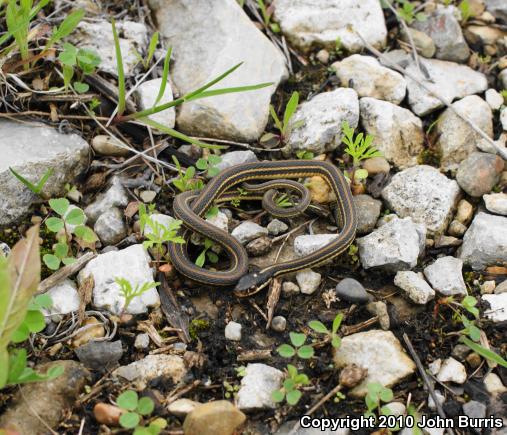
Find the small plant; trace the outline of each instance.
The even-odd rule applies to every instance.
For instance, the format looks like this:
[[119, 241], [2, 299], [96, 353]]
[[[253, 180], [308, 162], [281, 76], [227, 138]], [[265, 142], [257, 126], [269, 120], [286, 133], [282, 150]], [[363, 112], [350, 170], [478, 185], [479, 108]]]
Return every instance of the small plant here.
[[330, 340], [332, 346], [336, 349], [340, 347], [341, 343], [341, 338], [337, 334], [340, 327], [343, 319], [343, 313], [338, 313], [333, 321], [332, 327], [331, 331], [321, 322], [317, 320], [310, 321], [308, 325], [313, 330], [318, 333], [325, 334]]
[[196, 165], [197, 169], [202, 171], [206, 171], [207, 176], [211, 178], [218, 174], [221, 171], [215, 166], [221, 162], [221, 157], [216, 155], [211, 154], [206, 158], [201, 158], [197, 160]]
[[122, 314], [126, 312], [129, 306], [135, 298], [141, 296], [150, 289], [154, 288], [160, 284], [159, 282], [146, 282], [142, 284], [137, 284], [134, 288], [130, 281], [122, 277], [116, 277], [115, 281], [120, 287], [120, 292], [123, 296], [125, 300], [122, 310]]
[[340, 37], [337, 37], [335, 41], [335, 53], [339, 56], [343, 55], [344, 51], [343, 50], [343, 45], [342, 41]]
[[12, 174], [23, 184], [31, 191], [35, 194], [43, 197], [42, 191], [49, 178], [53, 175], [54, 171], [52, 168], [47, 169], [46, 171], [37, 183], [35, 184], [32, 183], [20, 174], [13, 169], [14, 168], [9, 167]]
[[166, 419], [161, 418], [157, 418], [149, 422], [147, 426], [142, 424], [144, 419], [148, 419], [153, 412], [155, 407], [153, 400], [148, 397], [143, 397], [139, 398], [137, 393], [131, 390], [127, 390], [118, 396], [116, 400], [117, 406], [124, 411], [120, 417], [119, 421], [121, 426], [126, 429], [133, 429], [133, 435], [158, 435], [167, 425]]
[[79, 93], [83, 93], [89, 91], [89, 85], [82, 81], [84, 76], [92, 74], [100, 63], [101, 59], [95, 51], [89, 49], [79, 48], [80, 49], [69, 43], [65, 43], [63, 51], [60, 53], [58, 58], [62, 65], [63, 69], [64, 85], [66, 89], [69, 88], [72, 79], [76, 68], [80, 74], [80, 80], [73, 83], [74, 90]]
[[393, 394], [392, 390], [383, 386], [379, 383], [369, 383], [367, 386], [367, 394], [365, 397], [365, 403], [367, 407], [367, 412], [364, 414], [367, 416], [375, 416], [375, 411], [378, 412], [378, 415], [391, 415], [391, 411], [386, 405], [382, 406], [382, 403], [387, 403], [393, 400]]
[[213, 264], [217, 263], [219, 258], [215, 252], [211, 251], [211, 247], [213, 246], [213, 241], [205, 237], [204, 242], [204, 248], [196, 259], [195, 264], [200, 267], [203, 267], [205, 263], [206, 259], [207, 259]]
[[11, 341], [14, 343], [20, 343], [26, 341], [32, 333], [37, 333], [43, 330], [46, 326], [44, 315], [42, 312], [43, 309], [47, 309], [51, 307], [52, 303], [51, 296], [43, 294], [37, 296], [32, 299], [27, 309], [24, 320], [11, 337]]
[[398, 0], [398, 3], [402, 6], [396, 10], [399, 15], [406, 23], [410, 25], [415, 21], [424, 21], [428, 17], [424, 13], [420, 12], [415, 13], [415, 7], [410, 1], [406, 0]]
[[278, 23], [272, 22], [271, 19], [272, 12], [267, 8], [265, 3], [264, 0], [257, 0], [257, 3], [261, 13], [263, 19], [263, 23], [265, 27], [271, 29], [274, 33], [278, 33], [281, 31], [279, 26]]
[[296, 157], [299, 159], [306, 160], [310, 160], [314, 158], [314, 153], [310, 151], [305, 150], [301, 150], [296, 152]]
[[275, 129], [279, 130], [277, 134], [267, 133], [262, 136], [260, 140], [263, 143], [270, 143], [274, 142], [277, 144], [284, 144], [291, 130], [300, 127], [305, 122], [302, 120], [291, 124], [290, 121], [296, 111], [299, 101], [299, 93], [295, 91], [292, 94], [285, 108], [283, 118], [281, 121], [276, 113], [273, 105], [270, 105], [270, 113], [275, 125]]
[[472, 9], [468, 0], [463, 0], [459, 5], [459, 9], [461, 13], [462, 21], [465, 23], [471, 18], [474, 16]]
[[192, 190], [199, 190], [203, 188], [204, 184], [202, 180], [194, 178], [196, 174], [196, 168], [190, 165], [184, 172], [179, 162], [175, 156], [173, 156], [173, 160], [177, 168], [179, 176], [172, 181], [173, 185], [181, 192]]
[[359, 261], [358, 250], [358, 246], [354, 243], [349, 246], [347, 253], [349, 256], [352, 262], [352, 263], [356, 263]]
[[223, 382], [223, 386], [225, 391], [224, 396], [227, 399], [231, 399], [229, 398], [235, 397], [240, 388], [239, 385], [234, 385], [224, 380]]
[[302, 394], [300, 388], [310, 383], [308, 376], [303, 373], [298, 373], [297, 368], [289, 364], [287, 366], [287, 377], [284, 381], [281, 389], [272, 392], [272, 400], [277, 403], [281, 402], [285, 399], [287, 403], [292, 406], [296, 405], [302, 397]]
[[297, 354], [298, 358], [307, 359], [312, 358], [314, 354], [314, 350], [312, 346], [304, 344], [306, 340], [307, 336], [301, 333], [290, 332], [289, 334], [292, 345], [288, 344], [283, 344], [276, 349], [279, 355], [285, 358], [291, 358]]
[[151, 37], [146, 57], [144, 58], [140, 55], [138, 51], [134, 51], [135, 56], [137, 57], [139, 61], [143, 66], [146, 71], [149, 67], [153, 58], [155, 51], [159, 41], [159, 34], [160, 33], [156, 32]]

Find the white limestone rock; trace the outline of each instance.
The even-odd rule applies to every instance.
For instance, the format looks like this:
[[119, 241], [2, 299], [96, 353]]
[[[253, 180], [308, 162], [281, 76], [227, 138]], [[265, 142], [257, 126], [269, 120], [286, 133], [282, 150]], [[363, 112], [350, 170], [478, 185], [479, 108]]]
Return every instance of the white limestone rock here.
[[459, 295], [466, 295], [467, 293], [465, 282], [464, 282], [462, 273], [463, 261], [454, 257], [449, 256], [440, 258], [424, 269], [424, 274], [434, 289], [446, 296]]

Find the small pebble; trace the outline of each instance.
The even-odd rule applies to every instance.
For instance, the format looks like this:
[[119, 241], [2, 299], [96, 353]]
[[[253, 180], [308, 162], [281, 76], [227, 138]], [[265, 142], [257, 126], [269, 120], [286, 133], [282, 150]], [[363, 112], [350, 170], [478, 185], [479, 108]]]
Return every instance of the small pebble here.
[[[439, 404], [442, 405], [445, 403], [445, 397], [439, 390], [435, 390], [435, 395]], [[434, 410], [438, 407], [436, 405], [431, 395], [429, 395], [428, 398], [428, 405], [429, 409]]]
[[328, 64], [330, 56], [329, 52], [325, 49], [322, 49], [317, 52], [316, 57], [319, 61], [320, 62], [324, 64]]
[[387, 404], [387, 406], [391, 412], [391, 415], [397, 416], [401, 416], [405, 414], [406, 412], [406, 407], [403, 403], [399, 402], [392, 402]]
[[157, 192], [150, 190], [146, 190], [141, 192], [140, 193], [140, 197], [144, 203], [151, 203], [155, 198], [157, 194]]
[[473, 207], [468, 201], [463, 199], [459, 201], [455, 218], [457, 221], [465, 225], [469, 224], [473, 216]]
[[167, 408], [170, 413], [178, 417], [185, 417], [189, 413], [194, 410], [196, 406], [200, 405], [200, 403], [189, 399], [183, 398], [182, 399], [178, 399], [173, 402], [169, 404]]
[[466, 361], [473, 369], [476, 369], [481, 364], [482, 360], [480, 356], [477, 353], [473, 352], [467, 356]]
[[473, 401], [468, 402], [463, 405], [463, 410], [464, 414], [471, 418], [483, 419], [486, 415], [486, 409], [487, 409], [486, 405], [480, 402], [471, 400]]
[[497, 110], [501, 108], [501, 107], [504, 103], [504, 99], [503, 97], [497, 90], [493, 89], [488, 89], [485, 93], [485, 98], [487, 103], [488, 103], [492, 110]]
[[141, 350], [149, 347], [150, 341], [149, 335], [147, 333], [137, 334], [134, 344], [134, 347]]
[[390, 328], [390, 320], [386, 304], [380, 300], [376, 302], [370, 302], [366, 307], [369, 312], [374, 315], [378, 316], [378, 321], [380, 326], [384, 331], [388, 331]]
[[321, 282], [321, 274], [317, 273], [310, 269], [304, 269], [297, 272], [296, 277], [301, 293], [309, 295], [314, 293], [319, 287]]
[[380, 173], [389, 173], [390, 169], [390, 166], [387, 160], [383, 157], [373, 157], [373, 158], [362, 161], [362, 167], [368, 171], [369, 176], [373, 176]]
[[104, 403], [99, 402], [94, 406], [93, 410], [94, 418], [99, 424], [103, 424], [109, 426], [118, 426], [120, 417], [123, 412], [119, 407], [112, 405]]
[[348, 302], [353, 303], [362, 304], [367, 303], [370, 299], [369, 295], [364, 288], [362, 284], [354, 279], [350, 278], [345, 278], [338, 283], [335, 290], [337, 297]]
[[261, 256], [268, 253], [271, 249], [273, 243], [271, 238], [266, 236], [262, 236], [249, 242], [246, 246], [246, 250], [251, 256], [256, 257]]
[[98, 135], [93, 138], [91, 143], [92, 147], [97, 154], [105, 156], [119, 157], [122, 156], [128, 156], [130, 153], [129, 149], [123, 144], [119, 141], [110, 136], [104, 135]]
[[506, 293], [507, 291], [507, 279], [503, 281], [495, 288], [494, 293], [497, 294]]
[[229, 340], [236, 341], [240, 341], [241, 339], [241, 335], [242, 325], [236, 322], [232, 321], [226, 325], [225, 330], [225, 338]]
[[276, 316], [272, 318], [271, 326], [274, 331], [281, 332], [285, 331], [286, 327], [286, 318], [282, 316]]
[[471, 351], [471, 350], [468, 346], [461, 344], [457, 344], [452, 350], [451, 355], [455, 358], [461, 361], [463, 361]]
[[442, 382], [453, 382], [458, 384], [462, 384], [466, 381], [467, 375], [466, 370], [463, 364], [451, 357], [444, 360], [440, 369], [437, 376], [437, 379]]
[[278, 219], [273, 219], [267, 226], [268, 232], [270, 235], [277, 236], [277, 235], [285, 233], [288, 229], [289, 228], [287, 224]]
[[464, 235], [467, 229], [467, 227], [462, 223], [456, 220], [453, 220], [450, 225], [448, 231], [448, 232], [451, 236], [460, 237]]
[[494, 373], [489, 373], [484, 379], [484, 384], [487, 391], [492, 395], [502, 394], [503, 393], [507, 391], [507, 389], [503, 384], [499, 376]]
[[491, 280], [490, 281], [486, 281], [482, 284], [480, 286], [481, 294], [491, 294], [494, 292], [496, 285], [495, 281]]
[[285, 281], [282, 285], [282, 292], [286, 295], [300, 293], [300, 289], [298, 285], [296, 283], [289, 281]]

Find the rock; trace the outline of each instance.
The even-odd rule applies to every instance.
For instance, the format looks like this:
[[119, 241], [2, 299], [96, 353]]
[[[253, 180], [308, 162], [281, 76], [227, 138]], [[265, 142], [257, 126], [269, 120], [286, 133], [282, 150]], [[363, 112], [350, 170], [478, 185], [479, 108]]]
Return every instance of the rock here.
[[468, 355], [472, 350], [467, 346], [463, 344], [458, 344], [453, 347], [451, 354], [451, 356], [460, 361], [464, 361]]
[[476, 216], [467, 232], [465, 234], [463, 240], [463, 244], [458, 252], [459, 257], [465, 264], [469, 265], [475, 270], [482, 270], [487, 266], [501, 263], [507, 261], [507, 218], [488, 214], [480, 212]]
[[294, 283], [289, 281], [285, 281], [282, 285], [282, 292], [286, 295], [300, 293], [300, 289], [298, 285]]
[[152, 190], [142, 190], [139, 195], [140, 198], [142, 202], [146, 203], [150, 203], [154, 201], [157, 194], [157, 192]]
[[[438, 149], [441, 154], [441, 168], [445, 171], [453, 170], [457, 169], [460, 163], [468, 157], [480, 147], [484, 147], [486, 141], [482, 138], [464, 121], [451, 109], [446, 109], [440, 117], [436, 125], [434, 136], [438, 139], [436, 143]], [[493, 117], [491, 109], [487, 103], [481, 98], [475, 95], [471, 95], [464, 98], [452, 104], [453, 108], [476, 124], [480, 128], [491, 138], [493, 135]]]
[[186, 374], [187, 370], [184, 361], [181, 357], [174, 355], [156, 354], [158, 355], [149, 355], [142, 359], [116, 369], [112, 374], [118, 377], [124, 378], [131, 382], [142, 382], [146, 383], [158, 377], [170, 377], [175, 384], [181, 381]]
[[119, 426], [119, 421], [120, 417], [124, 411], [116, 406], [100, 402], [94, 406], [93, 411], [94, 417], [96, 421], [100, 424], [111, 426]]
[[423, 224], [416, 224], [409, 218], [400, 219], [396, 217], [368, 235], [356, 240], [359, 250], [359, 254], [362, 265], [365, 269], [376, 267], [383, 269], [389, 272], [395, 272], [399, 270], [405, 270], [413, 268], [424, 249], [426, 234], [426, 230]]
[[127, 236], [127, 229], [123, 218], [123, 214], [119, 209], [114, 207], [100, 215], [94, 226], [94, 231], [101, 241], [105, 246], [117, 244]]
[[438, 249], [442, 248], [455, 247], [462, 245], [462, 241], [455, 237], [442, 235], [440, 236], [434, 240], [434, 247]]
[[241, 341], [241, 335], [242, 325], [236, 322], [232, 321], [231, 321], [226, 325], [225, 330], [225, 338], [229, 340], [236, 341]]
[[[154, 222], [155, 224], [159, 224], [162, 226], [166, 227], [170, 224], [176, 220], [172, 217], [172, 216], [164, 214], [158, 213], [153, 213], [155, 214], [150, 214], [150, 220]], [[154, 227], [153, 229], [149, 224], [145, 226], [143, 233], [144, 236], [155, 233]]]
[[288, 225], [281, 221], [277, 219], [273, 219], [267, 226], [268, 233], [271, 235], [276, 236], [284, 233], [289, 229]]
[[91, 341], [84, 345], [74, 350], [80, 362], [86, 367], [94, 370], [98, 370], [110, 368], [119, 362], [123, 354], [122, 344], [121, 339], [113, 342], [99, 341]]
[[78, 310], [81, 302], [75, 283], [69, 279], [64, 280], [47, 291], [45, 294], [51, 297], [52, 303], [51, 307], [47, 310], [44, 310], [44, 315], [50, 317], [51, 321], [56, 323], [61, 321], [65, 315]]
[[105, 336], [105, 330], [103, 324], [94, 317], [88, 317], [82, 324], [79, 332], [73, 337], [72, 344], [73, 347], [76, 348], [80, 347], [85, 344], [94, 339], [99, 339]]
[[500, 322], [507, 321], [507, 293], [503, 293], [499, 294], [491, 294], [482, 296], [482, 300], [487, 301], [489, 304], [490, 308], [484, 312], [485, 316], [490, 319], [494, 322]]
[[361, 235], [367, 234], [374, 229], [380, 214], [382, 205], [381, 201], [374, 199], [370, 195], [361, 194], [353, 197], [355, 207], [358, 220], [357, 229], [357, 233]]
[[[95, 21], [96, 22], [84, 21], [80, 22], [70, 38], [71, 42], [80, 48], [90, 49], [96, 52], [99, 56], [101, 61], [98, 67], [101, 71], [117, 76], [117, 67], [115, 51], [115, 47], [111, 23], [105, 20]], [[135, 69], [139, 62], [136, 52], [144, 57], [148, 43], [148, 29], [145, 24], [140, 22], [126, 21], [117, 21], [116, 26], [119, 38], [125, 76], [130, 77], [135, 73]]]
[[485, 376], [483, 381], [486, 389], [492, 396], [500, 394], [507, 392], [507, 388], [503, 384], [499, 376], [494, 373], [490, 373]]
[[290, 0], [276, 0], [274, 4], [275, 12], [274, 18], [280, 25], [282, 32], [293, 45], [304, 51], [309, 51], [316, 46], [323, 47], [334, 51], [336, 47], [336, 41], [339, 40], [342, 47], [348, 52], [358, 52], [365, 48], [365, 44], [352, 29], [360, 22], [362, 35], [366, 42], [380, 49], [385, 46], [387, 33], [383, 12], [378, 2], [374, 0], [366, 0], [359, 2], [352, 0], [341, 1], [337, 0], [303, 0], [296, 3]]
[[503, 280], [498, 286], [496, 286], [495, 290], [495, 294], [507, 293], [507, 280]]
[[455, 181], [448, 178], [433, 167], [423, 165], [410, 168], [395, 174], [390, 183], [382, 192], [382, 197], [386, 201], [387, 207], [401, 217], [411, 217], [414, 222], [425, 224], [429, 233], [441, 233], [446, 229], [459, 198], [460, 194], [459, 186]]
[[321, 274], [315, 272], [310, 269], [304, 269], [296, 272], [296, 280], [300, 289], [301, 293], [309, 295], [314, 293], [318, 288], [321, 282]]
[[268, 235], [268, 231], [266, 228], [259, 225], [251, 221], [245, 221], [231, 231], [231, 235], [237, 239], [240, 243], [244, 244], [259, 237]]
[[424, 274], [434, 289], [446, 296], [457, 295], [467, 295], [466, 286], [464, 282], [462, 272], [463, 262], [459, 259], [449, 256], [440, 258], [424, 269]]
[[362, 397], [366, 395], [367, 391], [367, 385], [372, 382], [378, 382], [386, 387], [392, 387], [415, 371], [416, 367], [412, 360], [407, 356], [397, 338], [389, 331], [372, 330], [364, 332], [356, 333], [342, 338], [341, 346], [337, 349], [334, 349], [334, 361], [337, 368], [341, 368], [351, 364], [355, 364], [360, 367], [367, 369], [368, 373], [365, 379], [356, 387], [349, 392], [353, 397]]
[[241, 386], [236, 397], [236, 403], [239, 409], [246, 412], [267, 409], [275, 409], [276, 405], [273, 401], [271, 397], [272, 392], [280, 388], [285, 375], [280, 370], [261, 363], [249, 363], [245, 370], [245, 375], [241, 381]]
[[225, 400], [220, 400], [198, 405], [187, 415], [183, 424], [183, 428], [185, 435], [233, 435], [236, 431], [246, 420], [246, 416], [231, 403]]
[[378, 317], [378, 322], [382, 330], [387, 331], [390, 329], [390, 323], [391, 323], [386, 303], [379, 301], [370, 302], [366, 307], [369, 312], [373, 315]]
[[[440, 392], [441, 391], [435, 390], [435, 394], [437, 399], [437, 402], [441, 405], [443, 405], [445, 402], [445, 396]], [[431, 395], [429, 395], [428, 398], [428, 405], [429, 409], [434, 410], [438, 409]]]
[[[58, 366], [65, 368], [63, 374], [51, 380], [21, 385], [6, 409], [4, 414], [0, 417], [0, 427], [10, 429], [20, 434], [43, 434], [48, 433], [48, 426], [56, 430], [59, 424], [71, 410], [75, 402], [87, 383], [91, 382], [91, 375], [79, 362], [68, 360], [62, 360], [38, 365], [36, 370], [41, 373], [46, 373], [48, 369]], [[29, 409], [26, 403], [30, 404]]]
[[258, 160], [257, 156], [252, 151], [249, 150], [245, 151], [234, 151], [226, 153], [221, 156], [221, 161], [215, 166], [220, 172], [228, 168], [243, 164], [244, 163], [257, 162]]
[[281, 332], [285, 331], [287, 322], [285, 317], [281, 316], [276, 316], [272, 318], [271, 327], [274, 331]]
[[493, 89], [488, 89], [485, 94], [485, 97], [486, 101], [489, 105], [492, 110], [499, 110], [504, 103], [504, 99], [503, 97], [497, 90]]
[[503, 0], [486, 0], [486, 6], [488, 11], [492, 13], [495, 17], [506, 22], [507, 22], [507, 6]]
[[96, 135], [92, 140], [91, 144], [94, 151], [98, 154], [104, 156], [119, 157], [123, 157], [127, 156], [131, 153], [126, 146], [120, 141], [114, 138], [107, 135]]
[[436, 10], [424, 20], [416, 20], [410, 25], [431, 37], [435, 44], [436, 48], [436, 57], [439, 59], [460, 62], [465, 62], [470, 55], [470, 50], [464, 38], [460, 24], [456, 16], [460, 14], [456, 7], [452, 6], [442, 7], [444, 6], [437, 6]]
[[[410, 34], [414, 43], [418, 53], [424, 57], [431, 58], [435, 55], [436, 51], [436, 47], [434, 42], [432, 38], [425, 33], [416, 29], [412, 28], [408, 28], [408, 31]], [[410, 40], [405, 30], [402, 30], [401, 35], [402, 40], [407, 43], [410, 43]]]
[[297, 236], [294, 240], [294, 250], [295, 254], [299, 257], [303, 257], [308, 255], [318, 250], [327, 245], [337, 238], [337, 234], [314, 234], [312, 235], [305, 235]]
[[361, 162], [362, 167], [367, 170], [369, 175], [373, 176], [379, 173], [389, 173], [390, 169], [390, 165], [384, 157], [375, 157], [368, 159]]
[[188, 102], [180, 106], [177, 116], [177, 127], [184, 132], [192, 135], [244, 141], [256, 141], [264, 131], [269, 115], [268, 111], [271, 97], [279, 83], [288, 76], [284, 55], [256, 27], [237, 2], [230, 0], [219, 0], [204, 3], [200, 0], [150, 0], [149, 4], [153, 11], [159, 30], [167, 45], [172, 47], [176, 61], [172, 69], [173, 82], [181, 95], [195, 90], [218, 76], [240, 62], [244, 62], [239, 69], [222, 80], [214, 88], [227, 88], [271, 82], [274, 85], [253, 91], [212, 97]]
[[98, 195], [96, 199], [84, 209], [84, 211], [88, 219], [93, 223], [98, 219], [100, 215], [114, 207], [122, 208], [127, 206], [129, 201], [127, 193], [121, 182], [120, 177], [113, 177], [111, 180], [110, 187], [103, 193]]
[[[446, 101], [450, 103], [456, 99], [464, 98], [466, 96], [484, 92], [488, 87], [487, 79], [484, 74], [475, 71], [467, 66], [445, 61], [433, 59], [420, 59], [421, 66], [425, 68], [432, 80], [430, 81], [424, 77], [408, 54], [396, 50], [387, 54], [387, 58], [397, 63], [407, 64], [406, 70], [410, 73], [415, 76], [434, 92], [441, 96]], [[440, 108], [443, 107], [443, 103], [438, 99], [429, 93], [416, 82], [407, 77], [407, 82], [408, 102], [413, 112], [418, 116], [423, 116]]]
[[373, 57], [356, 54], [348, 57], [341, 61], [333, 63], [332, 67], [336, 72], [342, 87], [350, 87], [355, 90], [360, 97], [371, 97], [379, 100], [383, 100], [395, 104], [400, 104], [404, 98], [406, 93], [406, 84], [405, 80], [401, 74], [383, 66]]
[[495, 194], [484, 195], [483, 197], [487, 210], [493, 213], [502, 215], [507, 216], [507, 193], [493, 193]]
[[[139, 102], [139, 110], [145, 110], [150, 109], [156, 105], [158, 106], [169, 103], [173, 101], [173, 95], [170, 82], [168, 81], [163, 95], [158, 103], [156, 102], [162, 83], [162, 78], [153, 79], [145, 81], [136, 89], [136, 95]], [[175, 108], [173, 107], [148, 116], [148, 118], [165, 126], [170, 128], [174, 128], [176, 115]]]
[[442, 366], [442, 360], [439, 358], [429, 364], [428, 367], [431, 374], [436, 376], [440, 370]]
[[394, 284], [406, 292], [409, 298], [417, 304], [426, 304], [435, 297], [435, 292], [428, 284], [421, 275], [411, 271], [398, 271], [394, 279]]
[[355, 304], [362, 304], [367, 303], [370, 299], [370, 297], [361, 283], [351, 278], [345, 278], [340, 281], [336, 286], [336, 296], [340, 299]]
[[28, 213], [33, 203], [40, 202], [40, 198], [21, 183], [10, 171], [10, 167], [31, 182], [36, 184], [49, 169], [53, 170], [53, 175], [49, 177], [42, 190], [43, 194], [47, 197], [54, 198], [60, 196], [64, 196], [66, 192], [65, 185], [74, 183], [76, 178], [88, 165], [89, 146], [85, 140], [75, 134], [65, 135], [52, 128], [46, 126], [41, 123], [20, 123], [8, 120], [0, 120], [0, 152], [2, 156], [0, 163], [0, 226], [10, 225]]
[[437, 375], [437, 379], [441, 382], [453, 382], [459, 384], [465, 383], [467, 377], [466, 370], [463, 364], [451, 357], [444, 360]]
[[311, 177], [304, 183], [310, 192], [312, 202], [315, 202], [319, 204], [324, 204], [336, 201], [336, 197], [334, 193], [325, 179], [319, 175]]
[[170, 413], [180, 418], [184, 417], [195, 409], [196, 407], [202, 405], [198, 402], [196, 402], [185, 398], [181, 398], [183, 399], [178, 399], [168, 405], [167, 408]]
[[146, 333], [141, 333], [136, 336], [134, 344], [134, 347], [139, 350], [143, 350], [148, 348], [150, 344], [150, 338], [148, 334]]
[[500, 113], [500, 122], [504, 131], [507, 131], [507, 110], [504, 108], [503, 108]]
[[406, 411], [406, 407], [403, 403], [399, 402], [391, 402], [386, 405], [389, 409], [391, 411], [391, 415], [398, 416], [396, 417], [405, 415]]
[[[92, 276], [94, 280], [93, 297], [93, 305], [98, 308], [106, 309], [115, 314], [122, 313], [125, 300], [120, 291], [120, 287], [114, 280], [118, 277], [127, 279], [133, 287], [149, 282], [153, 282], [153, 272], [150, 266], [150, 258], [142, 245], [136, 244], [122, 250], [104, 253], [91, 260], [78, 275], [78, 281], [80, 285], [88, 276]], [[132, 300], [126, 311], [131, 314], [138, 314], [147, 312], [149, 307], [156, 307], [161, 303], [156, 288], [152, 288]]]
[[448, 232], [451, 236], [460, 237], [466, 232], [467, 228], [466, 226], [459, 222], [455, 220], [453, 220], [449, 226], [448, 231]]
[[357, 128], [359, 117], [359, 104], [357, 94], [353, 89], [339, 88], [335, 90], [318, 94], [310, 100], [299, 105], [290, 122], [291, 127], [296, 124], [297, 128], [291, 128], [287, 140], [287, 145], [284, 151], [287, 155], [302, 150], [308, 151], [319, 154], [335, 150], [341, 143], [341, 125], [345, 121], [353, 128]]
[[497, 182], [499, 181], [500, 175], [504, 167], [504, 162], [500, 157], [487, 153], [474, 152], [460, 164], [456, 176], [456, 180], [462, 189], [471, 196], [479, 197], [490, 192]]
[[0, 242], [0, 256], [8, 257], [10, 254], [11, 250], [8, 244], [3, 242]]
[[463, 199], [458, 202], [458, 204], [455, 219], [459, 222], [467, 226], [471, 221], [474, 215], [474, 210], [472, 205], [467, 200]]
[[507, 69], [505, 69], [501, 71], [499, 75], [499, 79], [502, 84], [504, 89], [507, 89]]
[[371, 98], [361, 98], [360, 103], [361, 123], [367, 134], [374, 136], [374, 145], [383, 155], [387, 160], [393, 163], [400, 168], [406, 168], [412, 166], [417, 165], [418, 156], [423, 149], [424, 143], [424, 133], [422, 127], [422, 121], [414, 115], [408, 110], [387, 102]]
[[488, 281], [484, 281], [484, 283], [480, 285], [481, 294], [491, 294], [494, 292], [496, 285], [495, 281], [494, 280], [490, 280]]
[[472, 400], [473, 401], [468, 402], [463, 405], [463, 409], [464, 415], [465, 415], [470, 418], [474, 418], [483, 419], [486, 417], [486, 409], [487, 409], [486, 405], [480, 402]]
[[246, 247], [247, 253], [254, 257], [261, 256], [267, 254], [271, 250], [273, 243], [272, 239], [266, 236], [262, 236], [262, 237], [255, 239], [247, 244]]

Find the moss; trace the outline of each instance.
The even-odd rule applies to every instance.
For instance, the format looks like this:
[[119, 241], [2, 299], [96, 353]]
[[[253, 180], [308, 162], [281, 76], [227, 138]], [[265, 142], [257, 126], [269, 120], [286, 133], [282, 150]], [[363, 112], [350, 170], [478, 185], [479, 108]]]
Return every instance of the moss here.
[[418, 164], [424, 165], [428, 165], [439, 168], [441, 160], [442, 157], [441, 152], [433, 148], [426, 148], [419, 154], [418, 159]]
[[209, 321], [208, 320], [200, 319], [194, 319], [190, 322], [189, 329], [189, 333], [192, 340], [196, 340], [198, 338], [199, 332], [201, 332], [209, 329], [211, 325]]

